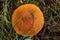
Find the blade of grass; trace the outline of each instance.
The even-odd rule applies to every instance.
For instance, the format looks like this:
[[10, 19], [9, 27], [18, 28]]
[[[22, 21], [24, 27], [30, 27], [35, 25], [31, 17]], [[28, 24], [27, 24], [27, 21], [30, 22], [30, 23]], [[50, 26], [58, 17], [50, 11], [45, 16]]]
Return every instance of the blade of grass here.
[[45, 0], [38, 0], [41, 1], [45, 6]]
[[25, 0], [25, 1], [28, 5], [29, 1], [29, 0]]
[[6, 23], [7, 27], [10, 26], [11, 23], [9, 22], [7, 17], [8, 15], [8, 3], [10, 3], [11, 0], [8, 2], [9, 1], [7, 0], [6, 0], [4, 4], [3, 5], [3, 10], [4, 16], [4, 20]]
[[2, 32], [0, 32], [0, 40], [2, 40]]
[[[2, 31], [0, 31], [0, 40], [2, 40]], [[0, 26], [2, 30], [2, 22], [0, 22], [1, 23]], [[2, 20], [2, 16], [0, 15], [1, 20]]]
[[18, 34], [16, 32], [15, 35], [14, 40], [18, 40]]
[[26, 15], [25, 13], [24, 15], [19, 17], [13, 24], [14, 27], [18, 22], [22, 20], [22, 17], [23, 19]]
[[0, 40], [2, 40], [3, 34], [3, 29], [4, 19], [1, 14], [1, 27], [2, 31], [0, 33]]

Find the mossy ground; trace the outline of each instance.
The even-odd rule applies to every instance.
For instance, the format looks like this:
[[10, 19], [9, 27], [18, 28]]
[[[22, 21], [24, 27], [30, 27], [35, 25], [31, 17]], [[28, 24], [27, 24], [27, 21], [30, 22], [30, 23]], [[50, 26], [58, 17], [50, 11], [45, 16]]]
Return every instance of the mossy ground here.
[[35, 36], [31, 38], [34, 40], [60, 40], [60, 0], [4, 0], [6, 1], [2, 0], [0, 2], [0, 40], [23, 40], [23, 37], [20, 35], [16, 34], [16, 33], [13, 28], [11, 24], [11, 17], [14, 10], [19, 6], [27, 3], [31, 3], [37, 5], [42, 11], [45, 19], [45, 23], [43, 29]]

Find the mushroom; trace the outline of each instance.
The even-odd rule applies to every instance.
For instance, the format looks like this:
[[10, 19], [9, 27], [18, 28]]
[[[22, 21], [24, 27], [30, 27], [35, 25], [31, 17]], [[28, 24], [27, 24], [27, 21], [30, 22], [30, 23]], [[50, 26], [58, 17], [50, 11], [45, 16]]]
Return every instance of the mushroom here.
[[41, 31], [43, 27], [44, 23], [44, 17], [42, 12], [39, 7], [38, 7], [34, 4], [24, 4], [20, 6], [16, 9], [15, 10], [12, 15], [12, 25], [17, 34], [24, 36], [32, 36], [37, 35], [37, 33]]

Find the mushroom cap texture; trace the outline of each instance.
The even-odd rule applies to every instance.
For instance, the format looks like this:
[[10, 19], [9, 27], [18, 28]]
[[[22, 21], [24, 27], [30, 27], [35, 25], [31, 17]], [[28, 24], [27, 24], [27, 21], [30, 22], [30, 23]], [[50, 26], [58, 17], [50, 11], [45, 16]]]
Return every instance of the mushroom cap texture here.
[[[36, 5], [33, 4], [25, 4], [18, 7], [16, 10], [13, 12], [13, 14], [12, 14], [12, 25], [13, 25], [13, 27], [17, 34], [22, 35], [22, 36], [33, 36], [36, 35], [38, 32], [41, 31], [41, 29], [43, 28], [43, 25], [44, 25], [44, 17], [43, 14], [39, 7], [37, 7]], [[17, 20], [19, 20], [16, 24], [15, 23]], [[25, 14], [26, 14], [26, 15]], [[24, 15], [25, 15], [25, 16]], [[24, 16], [24, 17], [23, 17]], [[15, 24], [15, 25], [14, 25]]]

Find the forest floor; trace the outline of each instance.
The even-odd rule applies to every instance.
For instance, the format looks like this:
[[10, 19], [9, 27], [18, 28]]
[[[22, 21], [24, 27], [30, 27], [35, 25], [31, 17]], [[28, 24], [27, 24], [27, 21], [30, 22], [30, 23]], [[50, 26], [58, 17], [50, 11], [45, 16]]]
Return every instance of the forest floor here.
[[24, 4], [28, 4], [31, 3], [37, 5], [42, 11], [44, 16], [45, 22], [43, 28], [36, 36], [32, 37], [33, 39], [34, 40], [60, 40], [60, 0], [4, 0], [6, 1], [2, 0], [0, 2], [0, 40], [22, 40], [23, 38], [23, 37], [17, 34], [16, 33], [13, 29], [12, 25], [11, 24], [11, 16], [14, 10], [19, 6]]

